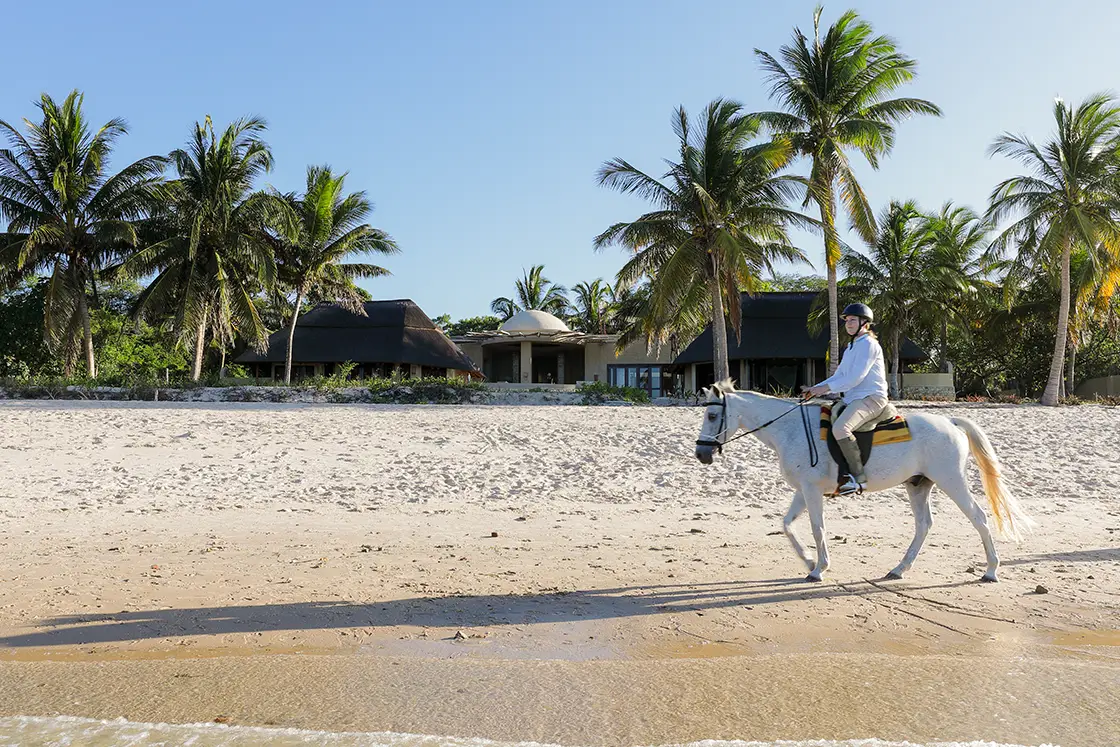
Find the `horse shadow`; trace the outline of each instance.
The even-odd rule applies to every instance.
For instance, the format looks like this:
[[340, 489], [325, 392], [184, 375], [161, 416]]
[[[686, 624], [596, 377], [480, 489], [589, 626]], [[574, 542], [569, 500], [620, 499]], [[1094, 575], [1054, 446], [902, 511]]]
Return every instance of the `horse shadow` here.
[[882, 593], [889, 590], [860, 582], [856, 590], [835, 584], [807, 586], [801, 578], [779, 580], [643, 586], [528, 594], [451, 595], [419, 597], [358, 603], [344, 600], [129, 611], [58, 616], [38, 622], [46, 630], [0, 637], [0, 648], [103, 644], [189, 636], [404, 626], [465, 629], [496, 625], [529, 625], [626, 618], [677, 612], [699, 612], [737, 607], [741, 608]]

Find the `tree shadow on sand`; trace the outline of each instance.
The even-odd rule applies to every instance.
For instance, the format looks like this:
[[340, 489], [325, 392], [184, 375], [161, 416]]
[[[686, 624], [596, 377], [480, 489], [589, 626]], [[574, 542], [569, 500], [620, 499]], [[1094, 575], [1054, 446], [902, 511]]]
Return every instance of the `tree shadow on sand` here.
[[[888, 588], [861, 582], [808, 586], [801, 578], [780, 580], [678, 585], [637, 586], [553, 593], [431, 596], [363, 603], [332, 601], [151, 610], [60, 616], [43, 620], [38, 624], [48, 630], [0, 638], [0, 648], [111, 643], [201, 635], [244, 634], [278, 631], [406, 626], [467, 629], [494, 625], [522, 625], [624, 618], [665, 613], [751, 607], [844, 597], [856, 597], [890, 593]], [[976, 580], [950, 584], [903, 588], [913, 590], [958, 587]]]

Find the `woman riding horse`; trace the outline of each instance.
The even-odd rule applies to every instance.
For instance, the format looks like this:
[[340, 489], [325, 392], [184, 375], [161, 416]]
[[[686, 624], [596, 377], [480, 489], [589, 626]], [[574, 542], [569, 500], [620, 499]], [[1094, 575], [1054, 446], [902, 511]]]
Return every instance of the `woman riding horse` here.
[[870, 325], [875, 320], [872, 310], [861, 302], [847, 305], [842, 314], [846, 331], [852, 338], [836, 371], [831, 377], [813, 387], [801, 387], [807, 396], [819, 396], [830, 393], [842, 393], [842, 400], [846, 407], [833, 424], [833, 435], [850, 468], [848, 480], [837, 489], [840, 494], [860, 492], [868, 487], [859, 447], [854, 433], [859, 427], [880, 417], [888, 404], [888, 389], [883, 351]]

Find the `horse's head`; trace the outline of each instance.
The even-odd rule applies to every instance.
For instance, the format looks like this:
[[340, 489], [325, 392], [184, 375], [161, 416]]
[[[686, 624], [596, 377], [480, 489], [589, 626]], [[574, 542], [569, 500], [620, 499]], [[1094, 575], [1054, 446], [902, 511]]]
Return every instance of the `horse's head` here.
[[696, 443], [695, 455], [702, 464], [712, 464], [714, 451], [722, 451], [722, 446], [737, 427], [729, 420], [727, 410], [727, 395], [735, 391], [733, 384], [730, 380], [715, 383], [711, 388], [703, 390], [706, 400], [703, 420], [699, 437]]

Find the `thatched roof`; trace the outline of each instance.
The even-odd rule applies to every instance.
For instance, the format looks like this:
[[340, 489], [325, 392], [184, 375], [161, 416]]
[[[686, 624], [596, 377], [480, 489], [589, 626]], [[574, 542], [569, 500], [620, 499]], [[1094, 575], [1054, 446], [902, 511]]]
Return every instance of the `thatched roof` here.
[[[807, 323], [811, 308], [818, 294], [814, 292], [789, 292], [785, 293], [761, 293], [752, 298], [744, 292], [741, 296], [742, 324], [741, 340], [737, 341], [732, 328], [728, 328], [729, 360], [785, 358], [806, 358], [823, 359], [827, 352], [829, 339], [827, 326], [815, 335], [809, 333]], [[712, 330], [709, 326], [673, 361], [674, 365], [711, 362], [713, 358]], [[909, 339], [904, 338], [900, 358], [905, 361], [923, 360], [928, 356]]]
[[[365, 317], [333, 304], [321, 304], [299, 318], [295, 331], [293, 361], [300, 363], [339, 363], [348, 361], [359, 363], [409, 364], [469, 371], [480, 375], [474, 363], [445, 335], [435, 326], [427, 315], [411, 299], [372, 301], [364, 303]], [[286, 360], [288, 333], [286, 328], [269, 335], [267, 352], [262, 354], [249, 350], [236, 358], [236, 363], [282, 363]]]

